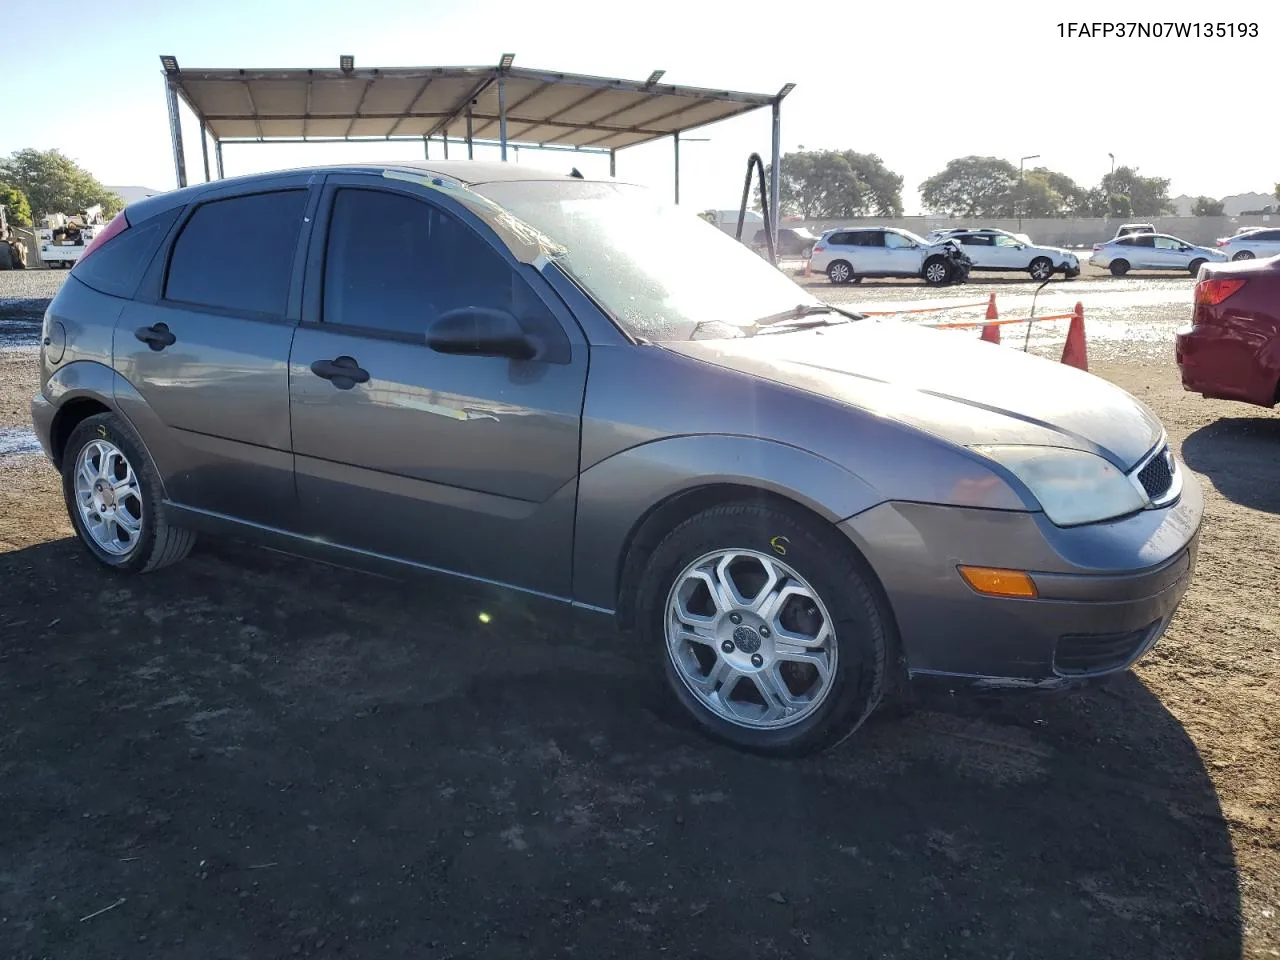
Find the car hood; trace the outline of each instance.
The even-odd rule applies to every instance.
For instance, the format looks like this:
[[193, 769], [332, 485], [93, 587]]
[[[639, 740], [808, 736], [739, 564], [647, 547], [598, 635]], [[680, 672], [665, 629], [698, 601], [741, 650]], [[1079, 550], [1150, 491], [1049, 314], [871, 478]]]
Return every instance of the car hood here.
[[664, 347], [686, 356], [830, 398], [963, 445], [1005, 443], [1066, 447], [1098, 453], [1126, 472], [1163, 437], [1162, 425], [1147, 407], [1126, 392], [1088, 373], [1008, 347], [981, 342], [971, 333], [945, 333], [893, 320], [868, 319], [824, 327], [727, 339], [664, 343]]

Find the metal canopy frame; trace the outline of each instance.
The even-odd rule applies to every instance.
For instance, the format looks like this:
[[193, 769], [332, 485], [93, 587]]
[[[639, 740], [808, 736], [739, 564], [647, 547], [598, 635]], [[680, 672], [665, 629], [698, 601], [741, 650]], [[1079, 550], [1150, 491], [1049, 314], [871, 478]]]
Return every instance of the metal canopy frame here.
[[[470, 159], [476, 144], [497, 147], [505, 162], [509, 146], [609, 155], [611, 176], [616, 174], [616, 151], [666, 137], [673, 139], [676, 203], [679, 199], [679, 143], [683, 132], [766, 107], [772, 108], [771, 194], [776, 199], [779, 185], [781, 102], [795, 87], [789, 83], [772, 95], [661, 84], [662, 69], [642, 82], [514, 67], [514, 54], [504, 54], [496, 66], [355, 69], [353, 56], [342, 55], [338, 69], [182, 69], [173, 55], [161, 55], [177, 183], [181, 187], [188, 185], [178, 102], [185, 103], [199, 122], [204, 173], [210, 180], [209, 143], [212, 139], [216, 176], [223, 178], [223, 144], [327, 142], [420, 141], [428, 158], [432, 141], [438, 141], [447, 159], [450, 145], [464, 146]], [[772, 203], [770, 230], [776, 234], [778, 203]], [[461, 125], [465, 136], [452, 134]]]

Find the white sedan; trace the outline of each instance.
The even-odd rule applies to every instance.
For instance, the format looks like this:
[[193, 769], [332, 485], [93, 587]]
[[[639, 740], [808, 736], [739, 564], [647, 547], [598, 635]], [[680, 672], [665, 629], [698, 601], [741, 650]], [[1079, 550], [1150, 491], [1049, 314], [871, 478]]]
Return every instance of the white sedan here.
[[985, 229], [951, 234], [949, 239], [959, 243], [973, 262], [972, 270], [996, 272], [1027, 271], [1034, 280], [1046, 280], [1055, 273], [1063, 273], [1069, 280], [1079, 275], [1080, 265], [1078, 256], [1073, 252], [1062, 248], [1034, 245], [1024, 236], [997, 229]]
[[1280, 229], [1266, 228], [1256, 229], [1230, 237], [1217, 239], [1217, 247], [1232, 260], [1241, 260], [1257, 258], [1268, 258], [1280, 254]]
[[1228, 259], [1226, 254], [1211, 248], [1193, 245], [1176, 237], [1160, 234], [1148, 233], [1121, 237], [1105, 243], [1095, 245], [1089, 263], [1108, 270], [1115, 276], [1122, 276], [1131, 269], [1187, 271], [1193, 277], [1197, 275], [1201, 266], [1208, 262], [1222, 262]]

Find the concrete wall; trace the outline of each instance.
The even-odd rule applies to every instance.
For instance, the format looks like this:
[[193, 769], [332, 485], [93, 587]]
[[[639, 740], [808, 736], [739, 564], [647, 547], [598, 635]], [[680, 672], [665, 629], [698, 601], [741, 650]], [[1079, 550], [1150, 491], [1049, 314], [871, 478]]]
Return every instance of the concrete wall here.
[[1246, 217], [1175, 217], [1112, 219], [1038, 219], [1024, 218], [1020, 228], [1017, 219], [1001, 219], [991, 220], [979, 218], [950, 219], [939, 217], [863, 218], [844, 220], [812, 220], [804, 222], [815, 234], [834, 227], [885, 226], [904, 228], [923, 235], [932, 230], [964, 226], [998, 228], [1028, 234], [1034, 242], [1055, 246], [1090, 247], [1095, 243], [1112, 238], [1120, 224], [1127, 222], [1153, 222], [1158, 232], [1174, 235], [1191, 243], [1212, 246], [1217, 238], [1234, 234], [1242, 226], [1280, 226], [1280, 215]]

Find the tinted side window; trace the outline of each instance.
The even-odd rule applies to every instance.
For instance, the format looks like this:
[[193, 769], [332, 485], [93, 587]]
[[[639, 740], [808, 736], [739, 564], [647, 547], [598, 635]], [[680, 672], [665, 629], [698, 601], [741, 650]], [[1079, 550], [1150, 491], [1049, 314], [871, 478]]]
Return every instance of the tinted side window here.
[[129, 297], [133, 295], [158, 246], [182, 210], [181, 205], [134, 224], [92, 253], [88, 260], [77, 263], [72, 275], [98, 292], [119, 297]]
[[429, 325], [444, 312], [469, 305], [510, 311], [528, 332], [544, 339], [551, 348], [547, 360], [566, 362], [570, 345], [557, 319], [527, 284], [489, 243], [463, 222], [429, 204], [402, 194], [366, 189], [340, 189], [336, 194], [330, 219], [323, 283], [323, 322], [423, 337]]
[[850, 234], [842, 232], [831, 235], [827, 241], [829, 245], [842, 246], [850, 245]]
[[951, 238], [959, 241], [962, 245], [969, 246], [992, 246], [992, 237], [988, 235], [959, 234]]
[[308, 192], [300, 189], [237, 197], [205, 203], [196, 209], [173, 246], [164, 295], [169, 300], [230, 311], [279, 317], [285, 315], [294, 257]]
[[855, 245], [869, 247], [883, 247], [885, 244], [884, 234], [879, 231], [863, 231], [851, 235], [852, 237], [851, 243]]
[[1143, 235], [1137, 235], [1132, 238], [1134, 246], [1151, 248], [1155, 246], [1155, 239], [1154, 235], [1148, 234]]
[[1255, 241], [1275, 242], [1280, 241], [1280, 231], [1274, 230], [1263, 230], [1251, 235], [1248, 239]]
[[1116, 240], [1115, 239], [1114, 244], [1120, 246], [1133, 246], [1133, 238], [1127, 236]]

